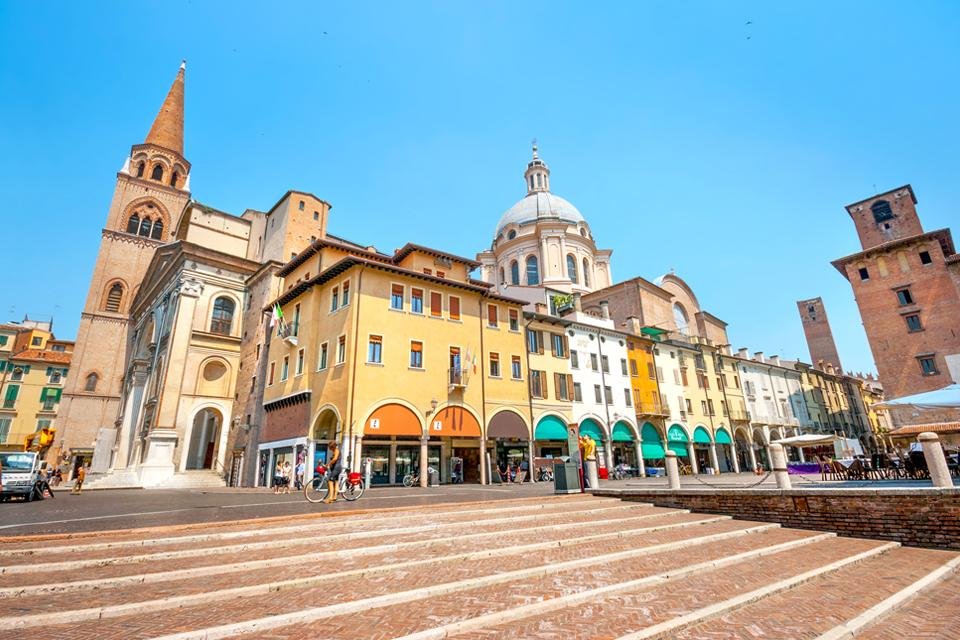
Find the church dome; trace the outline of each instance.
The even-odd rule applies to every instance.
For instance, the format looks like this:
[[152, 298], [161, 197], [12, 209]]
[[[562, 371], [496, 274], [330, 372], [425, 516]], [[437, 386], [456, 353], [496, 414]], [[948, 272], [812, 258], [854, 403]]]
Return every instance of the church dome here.
[[521, 225], [543, 219], [557, 219], [574, 224], [585, 222], [584, 217], [575, 206], [563, 198], [545, 191], [537, 191], [530, 193], [505, 212], [499, 221], [495, 235], [499, 235], [506, 226], [513, 224]]

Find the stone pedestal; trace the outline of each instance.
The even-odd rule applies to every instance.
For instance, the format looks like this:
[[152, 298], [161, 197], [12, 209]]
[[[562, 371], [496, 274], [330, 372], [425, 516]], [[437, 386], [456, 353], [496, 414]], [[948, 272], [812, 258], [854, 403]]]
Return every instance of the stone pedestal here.
[[589, 460], [585, 460], [584, 465], [584, 473], [586, 474], [587, 482], [590, 489], [595, 489], [599, 488], [598, 463], [594, 458]]
[[954, 487], [953, 483], [939, 439], [936, 433], [930, 432], [924, 432], [918, 435], [918, 439], [921, 444], [932, 482], [935, 487]]
[[94, 452], [90, 466], [89, 473], [96, 474], [101, 474], [105, 473], [110, 469], [116, 437], [117, 429], [103, 427], [98, 430], [97, 438], [94, 447]]
[[774, 474], [778, 489], [792, 489], [791, 482], [787, 469], [786, 455], [782, 445], [778, 444], [770, 444], [768, 448], [770, 455], [772, 469]]
[[173, 461], [173, 457], [178, 438], [176, 430], [172, 429], [159, 428], [151, 430], [146, 438], [147, 444], [146, 458], [139, 468], [140, 484], [145, 487], [155, 486], [172, 477], [176, 471]]
[[680, 480], [679, 469], [677, 461], [676, 453], [671, 450], [667, 450], [665, 453], [665, 469], [668, 480], [669, 486], [672, 489], [680, 489]]

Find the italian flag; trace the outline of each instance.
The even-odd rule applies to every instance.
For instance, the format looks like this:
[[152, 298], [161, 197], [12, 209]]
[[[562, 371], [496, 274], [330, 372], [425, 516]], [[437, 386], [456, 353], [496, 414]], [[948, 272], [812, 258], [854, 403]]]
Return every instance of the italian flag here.
[[283, 315], [282, 310], [279, 305], [279, 303], [275, 303], [272, 314], [271, 318], [270, 327], [272, 328], [283, 322]]

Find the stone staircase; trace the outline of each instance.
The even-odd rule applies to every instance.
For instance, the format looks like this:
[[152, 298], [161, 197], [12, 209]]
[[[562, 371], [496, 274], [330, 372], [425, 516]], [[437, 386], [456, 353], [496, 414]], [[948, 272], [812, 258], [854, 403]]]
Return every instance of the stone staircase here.
[[193, 525], [163, 530], [78, 534], [40, 543], [0, 538], [0, 639], [38, 635], [75, 638], [351, 638], [575, 638], [782, 639], [793, 638], [894, 640], [960, 637], [960, 555], [953, 552], [903, 547], [897, 543], [853, 538], [605, 498], [569, 496], [426, 506], [329, 518], [323, 512], [289, 519]]
[[179, 473], [153, 487], [159, 489], [198, 489], [221, 488], [226, 486], [223, 477], [217, 472], [210, 470], [191, 470]]

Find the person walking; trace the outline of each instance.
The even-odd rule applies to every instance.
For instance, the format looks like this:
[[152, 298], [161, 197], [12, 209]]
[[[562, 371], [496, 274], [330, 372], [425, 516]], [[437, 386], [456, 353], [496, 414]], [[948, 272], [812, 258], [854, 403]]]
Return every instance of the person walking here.
[[85, 466], [81, 465], [77, 470], [75, 475], [75, 479], [74, 486], [71, 492], [71, 495], [80, 495], [82, 492], [82, 486], [85, 479], [86, 471]]
[[329, 458], [327, 470], [328, 496], [323, 502], [329, 504], [337, 500], [337, 485], [342, 467], [340, 449], [335, 441], [328, 444], [328, 454]]
[[293, 469], [290, 462], [288, 461], [284, 464], [283, 471], [283, 475], [284, 479], [283, 484], [283, 490], [282, 492], [287, 494], [291, 493], [291, 487], [293, 480]]
[[301, 458], [296, 467], [295, 471], [296, 485], [295, 487], [298, 491], [302, 489], [304, 480], [305, 472], [305, 459]]
[[283, 487], [283, 465], [282, 461], [278, 460], [275, 467], [273, 476], [274, 480], [274, 493], [279, 494]]

